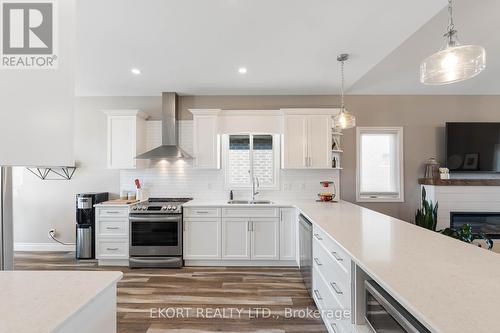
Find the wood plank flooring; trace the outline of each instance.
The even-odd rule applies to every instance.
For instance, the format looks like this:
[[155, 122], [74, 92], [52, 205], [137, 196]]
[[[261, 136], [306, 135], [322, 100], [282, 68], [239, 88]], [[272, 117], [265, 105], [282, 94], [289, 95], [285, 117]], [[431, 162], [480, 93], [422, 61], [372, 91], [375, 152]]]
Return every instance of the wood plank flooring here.
[[327, 332], [321, 320], [310, 316], [305, 318], [300, 315], [290, 317], [289, 310], [316, 310], [313, 300], [309, 297], [297, 268], [254, 267], [190, 267], [179, 269], [130, 269], [126, 267], [98, 267], [95, 261], [76, 261], [73, 252], [15, 252], [15, 270], [120, 270], [125, 275], [118, 285], [117, 324], [119, 333], [191, 333], [214, 332], [291, 333]]

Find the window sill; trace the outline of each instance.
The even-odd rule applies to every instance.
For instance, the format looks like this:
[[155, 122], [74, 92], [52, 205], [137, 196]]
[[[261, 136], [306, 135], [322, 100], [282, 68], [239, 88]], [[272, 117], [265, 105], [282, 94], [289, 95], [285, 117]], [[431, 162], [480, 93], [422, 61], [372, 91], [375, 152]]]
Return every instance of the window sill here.
[[405, 202], [403, 197], [382, 197], [384, 196], [376, 197], [359, 197], [359, 195], [356, 199], [356, 202], [366, 203], [370, 202], [387, 203], [400, 203]]

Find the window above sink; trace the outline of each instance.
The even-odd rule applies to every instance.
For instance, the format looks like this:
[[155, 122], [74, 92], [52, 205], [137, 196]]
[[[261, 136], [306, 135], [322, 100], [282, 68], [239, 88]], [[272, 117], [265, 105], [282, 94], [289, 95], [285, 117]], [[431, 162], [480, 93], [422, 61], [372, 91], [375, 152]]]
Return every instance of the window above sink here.
[[252, 188], [252, 181], [253, 177], [258, 177], [260, 186], [258, 188], [267, 189], [279, 189], [280, 149], [280, 136], [276, 134], [263, 134], [244, 133], [240, 134], [229, 134], [223, 135], [223, 162], [225, 173], [225, 184], [227, 189], [233, 189]]

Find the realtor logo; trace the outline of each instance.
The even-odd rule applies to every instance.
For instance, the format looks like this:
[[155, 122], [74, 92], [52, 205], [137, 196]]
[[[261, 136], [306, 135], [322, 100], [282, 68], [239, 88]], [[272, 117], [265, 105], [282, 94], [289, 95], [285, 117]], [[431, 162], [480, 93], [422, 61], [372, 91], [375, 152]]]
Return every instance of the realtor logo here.
[[1, 68], [31, 69], [42, 68], [57, 68], [57, 57], [55, 54], [55, 21], [54, 0], [22, 2], [18, 0], [0, 0], [1, 6], [2, 29], [1, 38], [2, 53]]

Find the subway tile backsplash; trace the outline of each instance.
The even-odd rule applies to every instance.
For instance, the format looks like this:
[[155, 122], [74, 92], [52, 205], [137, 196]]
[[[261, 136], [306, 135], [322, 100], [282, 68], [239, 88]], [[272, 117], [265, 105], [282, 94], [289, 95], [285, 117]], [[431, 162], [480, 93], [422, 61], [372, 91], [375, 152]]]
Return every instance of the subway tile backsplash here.
[[[224, 181], [224, 170], [202, 170], [192, 168], [192, 160], [181, 160], [177, 161], [166, 161], [150, 162], [150, 167], [146, 169], [130, 170], [121, 170], [120, 175], [120, 190], [135, 191], [134, 180], [137, 178], [141, 180], [142, 185], [149, 197], [193, 197], [197, 199], [224, 200], [228, 198], [230, 188], [226, 188]], [[280, 170], [280, 190], [260, 190], [259, 198], [274, 200], [290, 198], [316, 200], [317, 193], [327, 190], [320, 185], [320, 181], [327, 180], [334, 180], [338, 196], [340, 192], [339, 170]], [[188, 152], [192, 154], [192, 121], [180, 121], [180, 146]], [[148, 148], [153, 148], [161, 144], [161, 122], [148, 122]], [[247, 199], [251, 197], [251, 189], [234, 190], [236, 199]]]

